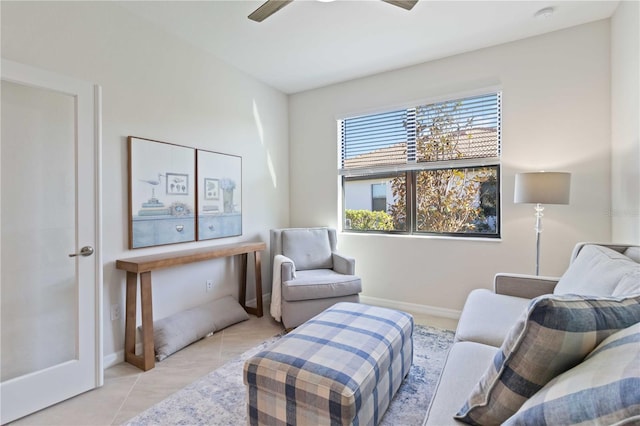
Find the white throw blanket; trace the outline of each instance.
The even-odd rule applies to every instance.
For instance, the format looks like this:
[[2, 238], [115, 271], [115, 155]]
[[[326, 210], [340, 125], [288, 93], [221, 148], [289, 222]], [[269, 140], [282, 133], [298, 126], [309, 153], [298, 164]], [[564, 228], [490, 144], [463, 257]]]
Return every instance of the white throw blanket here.
[[[282, 263], [289, 262], [293, 264], [292, 260], [282, 255], [275, 255], [273, 263], [273, 271], [272, 284], [271, 299], [270, 312], [272, 316], [276, 321], [281, 322], [281, 269]], [[295, 278], [295, 264], [293, 270], [293, 275]]]

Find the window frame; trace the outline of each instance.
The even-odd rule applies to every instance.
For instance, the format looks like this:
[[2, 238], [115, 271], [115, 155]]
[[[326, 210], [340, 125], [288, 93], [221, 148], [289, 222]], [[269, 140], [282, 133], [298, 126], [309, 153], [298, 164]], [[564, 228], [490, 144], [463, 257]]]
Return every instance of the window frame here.
[[[341, 176], [342, 212], [342, 232], [348, 232], [370, 234], [410, 234], [410, 230], [393, 230], [389, 231], [381, 230], [359, 230], [346, 227], [346, 219], [345, 210], [346, 212], [345, 182], [352, 181], [356, 181], [380, 179], [392, 179], [405, 173], [403, 170], [396, 173], [389, 172], [385, 173], [379, 173], [367, 175], [349, 176]], [[407, 188], [407, 198], [406, 203], [407, 209], [410, 204], [414, 204], [409, 199], [409, 188]], [[406, 173], [405, 176], [406, 186], [411, 185], [406, 180]]]
[[[342, 232], [365, 234], [400, 235], [426, 236], [437, 237], [455, 237], [481, 239], [485, 238], [490, 239], [500, 239], [502, 228], [502, 164], [495, 163], [472, 166], [458, 167], [446, 167], [419, 169], [400, 171], [394, 174], [390, 173], [380, 173], [369, 175], [345, 176], [341, 176], [342, 206]], [[499, 207], [496, 211], [496, 233], [466, 232], [437, 232], [421, 231], [416, 229], [417, 225], [416, 221], [417, 213], [416, 207], [417, 179], [417, 174], [422, 171], [439, 170], [461, 169], [464, 168], [496, 168], [496, 199]], [[406, 193], [407, 197], [405, 204], [406, 208], [405, 217], [409, 218], [407, 229], [386, 231], [382, 230], [359, 230], [346, 227], [346, 216], [345, 218], [346, 205], [345, 182], [354, 181], [359, 181], [384, 178], [392, 179], [405, 174]]]
[[469, 169], [488, 168], [495, 168], [496, 172], [496, 203], [500, 207], [496, 209], [496, 233], [468, 232], [433, 232], [417, 230], [417, 212], [414, 201], [412, 212], [412, 225], [411, 234], [417, 235], [440, 236], [471, 238], [482, 238], [497, 239], [501, 238], [501, 212], [502, 208], [501, 183], [501, 164], [482, 164], [484, 165], [457, 167], [448, 167], [414, 170], [410, 172], [413, 176], [414, 183], [412, 186], [414, 191], [412, 198], [415, 200], [417, 196], [417, 174], [424, 171], [439, 170]]
[[[341, 217], [342, 231], [347, 233], [389, 235], [403, 235], [423, 237], [432, 237], [500, 240], [502, 236], [502, 211], [503, 207], [502, 188], [502, 88], [488, 88], [483, 90], [465, 94], [442, 97], [435, 100], [411, 103], [420, 106], [451, 102], [486, 95], [496, 94], [498, 98], [497, 103], [498, 112], [496, 117], [498, 122], [496, 129], [498, 136], [497, 157], [487, 157], [427, 162], [415, 162], [415, 151], [413, 155], [413, 162], [395, 166], [394, 171], [384, 170], [359, 170], [349, 171], [342, 168], [342, 159], [340, 155], [339, 175], [341, 188]], [[416, 208], [417, 200], [417, 177], [420, 172], [432, 170], [475, 169], [494, 168], [496, 172], [496, 200], [495, 233], [473, 232], [434, 232], [417, 230], [417, 212]], [[405, 230], [358, 230], [346, 227], [346, 203], [345, 184], [350, 181], [358, 181], [372, 179], [387, 178], [391, 179], [404, 174], [405, 178], [406, 190], [406, 208], [405, 217], [409, 220]], [[337, 120], [338, 126], [338, 151], [343, 152], [342, 122], [350, 117], [346, 116]], [[383, 109], [379, 113], [391, 112], [395, 109], [403, 109], [407, 111], [416, 110], [416, 106]], [[372, 112], [363, 115], [376, 115]], [[408, 156], [412, 155], [409, 151]]]

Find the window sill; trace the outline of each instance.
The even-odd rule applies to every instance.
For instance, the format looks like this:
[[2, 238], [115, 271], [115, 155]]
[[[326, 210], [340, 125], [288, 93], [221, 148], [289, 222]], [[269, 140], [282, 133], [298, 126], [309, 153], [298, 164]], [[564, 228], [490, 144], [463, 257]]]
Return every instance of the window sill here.
[[371, 233], [363, 232], [355, 232], [344, 230], [339, 232], [340, 235], [364, 237], [366, 238], [375, 237], [391, 238], [412, 239], [442, 240], [456, 240], [468, 242], [492, 242], [498, 243], [502, 241], [502, 237], [495, 238], [479, 237], [466, 237], [439, 235], [406, 234]]

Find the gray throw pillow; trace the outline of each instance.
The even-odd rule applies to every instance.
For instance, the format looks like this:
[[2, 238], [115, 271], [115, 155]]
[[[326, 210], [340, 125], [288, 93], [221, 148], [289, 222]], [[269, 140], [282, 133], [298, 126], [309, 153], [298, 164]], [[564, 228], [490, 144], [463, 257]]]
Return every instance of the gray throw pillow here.
[[232, 296], [226, 296], [220, 299], [186, 310], [154, 322], [154, 342], [156, 358], [159, 362], [186, 346], [204, 337], [208, 334], [249, 318], [246, 312]]
[[249, 319], [248, 315], [238, 302], [231, 296], [226, 296], [222, 298], [215, 300], [209, 304], [211, 310], [214, 312], [213, 319], [215, 327], [215, 331], [219, 331], [229, 326]]

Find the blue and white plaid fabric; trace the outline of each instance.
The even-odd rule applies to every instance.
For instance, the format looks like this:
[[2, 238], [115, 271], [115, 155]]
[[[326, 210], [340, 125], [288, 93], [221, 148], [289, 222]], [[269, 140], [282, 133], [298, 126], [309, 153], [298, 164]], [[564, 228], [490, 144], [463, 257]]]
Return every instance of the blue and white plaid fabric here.
[[394, 310], [353, 303], [339, 303], [308, 321], [264, 351], [247, 360], [244, 366], [244, 382], [247, 387], [248, 420], [250, 424], [278, 425], [335, 424], [373, 425], [379, 422], [402, 381], [408, 373], [412, 362], [413, 350], [412, 340], [413, 322], [411, 315]]
[[591, 352], [582, 363], [552, 380], [524, 404], [516, 414], [507, 420], [505, 426], [584, 424], [618, 425], [625, 424], [640, 424], [640, 322], [610, 336]]
[[556, 376], [576, 366], [602, 341], [619, 330], [640, 322], [640, 294], [623, 298], [564, 295], [546, 295], [534, 299], [510, 331], [497, 354], [464, 405], [454, 417], [459, 420], [475, 425], [501, 424], [514, 414], [526, 401]]

